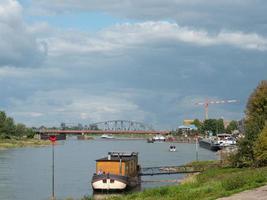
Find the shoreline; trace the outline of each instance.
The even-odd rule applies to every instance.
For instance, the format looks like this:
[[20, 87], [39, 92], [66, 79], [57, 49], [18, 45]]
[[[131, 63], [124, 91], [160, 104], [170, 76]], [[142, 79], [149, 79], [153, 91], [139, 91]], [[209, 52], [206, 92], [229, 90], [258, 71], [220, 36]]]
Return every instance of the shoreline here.
[[42, 147], [50, 145], [50, 141], [46, 140], [32, 139], [3, 139], [5, 140], [0, 140], [0, 150], [5, 150], [13, 148], [31, 147]]

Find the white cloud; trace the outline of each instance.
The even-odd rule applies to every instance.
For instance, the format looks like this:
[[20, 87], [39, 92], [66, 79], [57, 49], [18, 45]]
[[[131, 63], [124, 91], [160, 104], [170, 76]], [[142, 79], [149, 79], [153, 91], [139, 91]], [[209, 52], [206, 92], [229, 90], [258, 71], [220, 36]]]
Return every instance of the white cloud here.
[[42, 42], [38, 42], [34, 36], [29, 30], [28, 32], [28, 26], [24, 22], [22, 16], [22, 8], [17, 1], [10, 0], [0, 1], [0, 52], [1, 50], [0, 59], [0, 67], [4, 65], [17, 66], [17, 67], [22, 66], [28, 66], [39, 65], [44, 58], [46, 51], [46, 46]]
[[249, 49], [261, 51], [267, 51], [267, 40], [266, 38], [255, 33], [243, 33], [239, 31], [222, 31], [216, 34], [210, 34], [206, 31], [186, 27], [182, 27], [177, 24], [164, 21], [159, 21], [155, 22], [149, 21], [151, 22], [135, 23], [129, 23], [119, 24], [105, 29], [94, 35], [83, 34], [78, 32], [70, 32], [64, 35], [60, 34], [46, 39], [49, 49], [49, 56], [72, 55], [80, 55], [87, 56], [93, 53], [98, 53], [105, 54], [110, 53], [117, 54], [131, 48], [153, 48], [153, 46], [157, 48], [166, 48], [166, 44], [178, 45], [181, 43], [186, 43], [191, 45], [204, 46], [214, 46], [225, 45], [232, 46], [243, 49]]

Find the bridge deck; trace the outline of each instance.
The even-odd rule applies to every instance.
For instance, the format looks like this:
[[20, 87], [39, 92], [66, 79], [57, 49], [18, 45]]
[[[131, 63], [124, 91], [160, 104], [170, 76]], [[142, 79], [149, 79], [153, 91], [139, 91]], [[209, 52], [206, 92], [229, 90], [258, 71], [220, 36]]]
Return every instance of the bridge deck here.
[[47, 129], [43, 130], [37, 130], [34, 132], [38, 133], [59, 134], [168, 134], [169, 132], [170, 131], [156, 130], [149, 131], [143, 130], [144, 131], [140, 130], [52, 130]]

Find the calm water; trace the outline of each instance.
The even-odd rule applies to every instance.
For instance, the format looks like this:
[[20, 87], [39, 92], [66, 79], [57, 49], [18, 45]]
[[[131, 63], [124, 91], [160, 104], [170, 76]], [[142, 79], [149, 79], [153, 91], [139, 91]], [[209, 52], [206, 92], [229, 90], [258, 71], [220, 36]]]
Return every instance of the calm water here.
[[[177, 152], [168, 152], [169, 143], [148, 143], [144, 140], [107, 140], [99, 139], [84, 141], [73, 139], [59, 142], [55, 147], [55, 192], [57, 199], [64, 199], [68, 197], [79, 198], [85, 195], [91, 195], [92, 191], [90, 183], [91, 177], [95, 170], [95, 160], [106, 155], [108, 151], [134, 151], [139, 152], [139, 162], [142, 167], [172, 165], [180, 165], [195, 159], [195, 144], [176, 144]], [[0, 151], [0, 200], [47, 200], [51, 195], [51, 147], [40, 147], [36, 148], [22, 148]], [[173, 179], [181, 179], [184, 175], [166, 175], [164, 176], [158, 176], [142, 177], [142, 188], [154, 187], [170, 183], [149, 182], [149, 181]], [[209, 151], [205, 149], [199, 148], [199, 160], [217, 159], [216, 153]]]

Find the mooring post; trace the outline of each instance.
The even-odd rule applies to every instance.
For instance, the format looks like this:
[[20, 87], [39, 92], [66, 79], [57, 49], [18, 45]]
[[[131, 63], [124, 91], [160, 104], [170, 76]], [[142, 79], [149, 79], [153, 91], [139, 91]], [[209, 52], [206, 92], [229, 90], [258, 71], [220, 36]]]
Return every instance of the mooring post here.
[[195, 139], [196, 137], [196, 161], [198, 161], [198, 135], [196, 135]]

